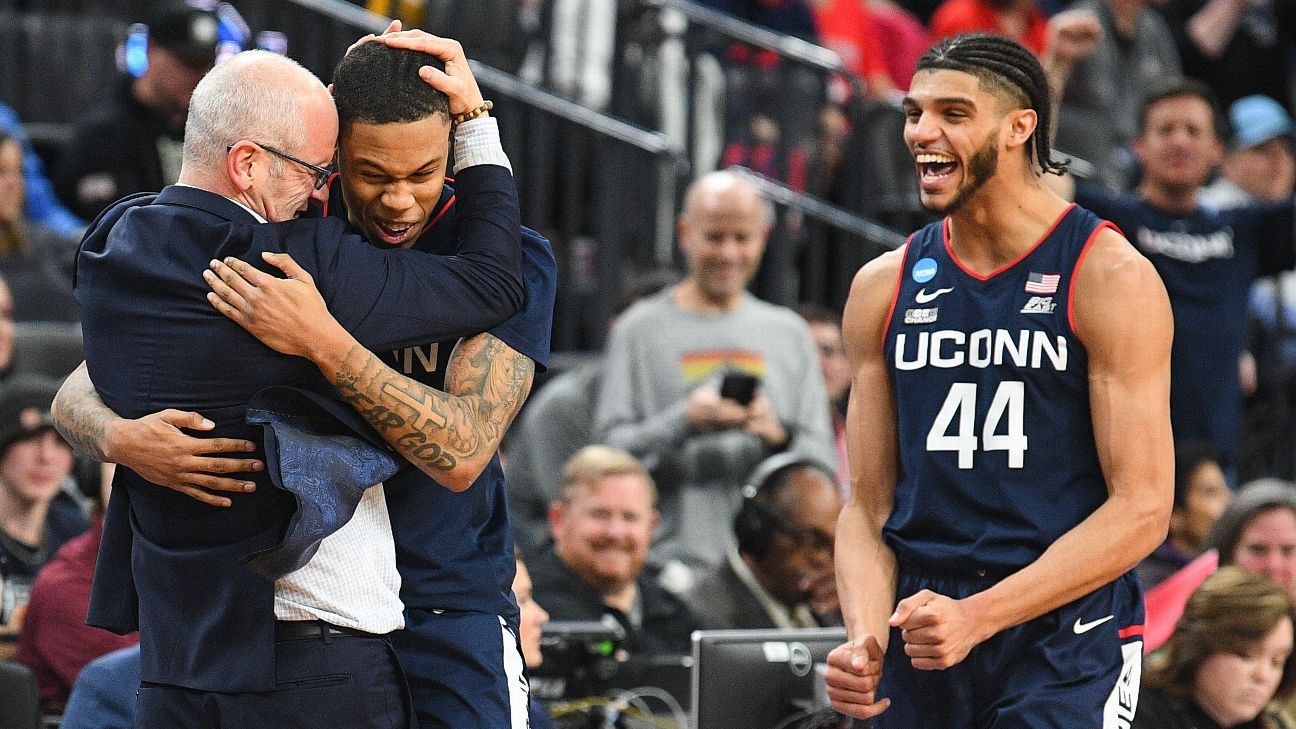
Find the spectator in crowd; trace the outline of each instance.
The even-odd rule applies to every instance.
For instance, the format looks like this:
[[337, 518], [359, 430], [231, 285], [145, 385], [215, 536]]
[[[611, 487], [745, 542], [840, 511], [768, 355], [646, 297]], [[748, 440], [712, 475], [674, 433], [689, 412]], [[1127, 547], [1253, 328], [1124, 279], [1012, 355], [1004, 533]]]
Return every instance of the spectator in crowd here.
[[[662, 528], [653, 547], [654, 559], [675, 564], [666, 580], [678, 592], [690, 587], [697, 571], [722, 562], [729, 540], [715, 526], [730, 523], [741, 501], [740, 487], [753, 468], [772, 453], [790, 451], [831, 463], [836, 461], [824, 384], [808, 327], [794, 312], [756, 299], [745, 290], [760, 263], [772, 219], [770, 207], [751, 183], [735, 173], [726, 171], [705, 174], [689, 188], [678, 225], [679, 243], [689, 268], [684, 282], [632, 306], [612, 329], [596, 411], [595, 438], [641, 457], [662, 488]], [[726, 373], [740, 372], [760, 379], [749, 400], [743, 386], [720, 395]]]
[[7, 105], [0, 103], [0, 131], [18, 141], [22, 151], [22, 162], [26, 218], [33, 223], [50, 229], [59, 235], [68, 238], [79, 238], [85, 224], [65, 207], [55, 195], [52, 183], [47, 177], [42, 160], [34, 149], [16, 112]]
[[[519, 609], [519, 640], [525, 665], [529, 669], [538, 668], [542, 663], [541, 641], [543, 627], [550, 619], [549, 615], [534, 598], [534, 588], [527, 568], [520, 551], [516, 553], [516, 570], [513, 583], [513, 593]], [[552, 729], [552, 722], [545, 707], [532, 695], [529, 701], [529, 729]]]
[[180, 172], [184, 124], [194, 88], [215, 62], [218, 38], [218, 19], [215, 13], [192, 6], [182, 0], [156, 0], [149, 7], [146, 22], [148, 28], [147, 66], [136, 77], [133, 70], [106, 102], [92, 110], [75, 125], [70, 143], [62, 155], [54, 186], [59, 197], [79, 215], [89, 220], [116, 199], [137, 192], [158, 191], [177, 180]]
[[1216, 522], [1205, 542], [1205, 548], [1218, 550], [1220, 566], [1234, 565], [1269, 578], [1296, 600], [1296, 485], [1274, 479], [1262, 479], [1246, 485], [1237, 492], [1229, 506]]
[[8, 382], [13, 374], [12, 368], [13, 362], [15, 336], [14, 331], [14, 304], [11, 291], [4, 277], [0, 275], [0, 384]]
[[1241, 207], [1259, 202], [1281, 203], [1289, 199], [1296, 184], [1296, 158], [1292, 149], [1294, 126], [1290, 116], [1280, 103], [1270, 97], [1254, 95], [1237, 100], [1229, 106], [1228, 115], [1232, 134], [1219, 176], [1202, 190], [1202, 201], [1223, 208]]
[[85, 514], [75, 500], [62, 491], [71, 474], [73, 462], [72, 450], [54, 429], [49, 410], [57, 385], [42, 379], [25, 379], [7, 384], [0, 402], [0, 631], [18, 633], [35, 576], [62, 545], [89, 527]]
[[628, 658], [618, 671], [619, 679], [632, 680], [631, 675], [647, 667], [646, 661], [654, 656], [689, 653], [691, 632], [700, 627], [696, 618], [680, 599], [658, 585], [646, 563], [652, 532], [659, 519], [655, 509], [656, 491], [652, 478], [632, 454], [596, 444], [579, 450], [565, 466], [559, 497], [550, 507], [553, 547], [529, 562], [535, 597], [555, 620], [597, 620], [611, 614], [626, 630], [624, 646]]
[[[534, 554], [549, 541], [548, 505], [557, 498], [563, 464], [578, 450], [594, 441], [592, 432], [595, 404], [603, 370], [603, 361], [600, 357], [554, 377], [531, 397], [511, 431], [505, 448], [509, 495], [510, 520], [516, 542], [525, 554]], [[672, 270], [656, 270], [630, 281], [610, 325], [632, 304], [678, 282], [679, 276]]]
[[24, 211], [25, 186], [21, 147], [17, 139], [0, 130], [0, 272], [12, 285], [15, 304], [15, 318], [20, 321], [43, 320], [75, 321], [78, 317], [71, 286], [71, 269], [74, 258], [75, 242], [26, 218]]
[[1070, 13], [1060, 13], [1049, 22], [1052, 38], [1044, 62], [1052, 77], [1066, 79], [1055, 92], [1061, 99], [1057, 120], [1056, 147], [1063, 153], [1075, 155], [1097, 166], [1097, 181], [1114, 193], [1129, 190], [1134, 160], [1131, 147], [1139, 131], [1140, 104], [1148, 92], [1167, 77], [1178, 77], [1182, 67], [1172, 34], [1164, 19], [1143, 0], [1085, 0], [1073, 7], [1093, 23], [1092, 36], [1079, 36], [1087, 42], [1076, 43], [1077, 22]]
[[[1268, 476], [1296, 478], [1296, 457], [1291, 446], [1296, 434], [1296, 320], [1296, 274], [1289, 270], [1258, 279], [1252, 286], [1249, 299], [1251, 340], [1241, 363], [1241, 387], [1248, 397], [1244, 409], [1238, 472], [1241, 481]], [[1226, 209], [1266, 202], [1280, 204], [1290, 200], [1296, 183], [1296, 158], [1293, 154], [1293, 121], [1282, 105], [1267, 96], [1253, 95], [1234, 102], [1228, 109], [1232, 137], [1219, 176], [1201, 192], [1202, 203]]]
[[91, 585], [102, 533], [102, 513], [107, 501], [113, 470], [112, 464], [105, 464], [98, 492], [91, 500], [93, 507], [92, 525], [87, 531], [66, 543], [35, 578], [24, 620], [16, 659], [31, 668], [37, 679], [42, 713], [62, 714], [72, 688], [83, 668], [95, 658], [138, 643], [138, 634], [121, 636], [85, 624]]
[[706, 574], [683, 598], [706, 628], [715, 629], [802, 628], [841, 624], [833, 561], [836, 526], [843, 500], [831, 470], [826, 465], [788, 454], [778, 454], [758, 466], [744, 490], [744, 501], [733, 524], [736, 545], [729, 549], [725, 561]]
[[[1201, 204], [1198, 195], [1223, 155], [1213, 93], [1198, 81], [1170, 78], [1150, 94], [1142, 106], [1140, 132], [1133, 148], [1144, 169], [1137, 191], [1119, 197], [1091, 184], [1075, 186], [1074, 197], [1077, 203], [1115, 224], [1153, 264], [1166, 287], [1173, 310], [1175, 329], [1171, 365], [1171, 415], [1175, 439], [1209, 442], [1230, 480], [1236, 468], [1242, 409], [1242, 395], [1238, 363], [1247, 340], [1247, 293], [1256, 276], [1275, 273], [1293, 267], [1293, 207], [1291, 203], [1248, 206], [1222, 210]], [[1064, 195], [1071, 195], [1071, 179], [1045, 175], [1046, 180], [1057, 181]]]
[[810, 42], [818, 42], [813, 15], [807, 0], [699, 0], [701, 4], [748, 22], [780, 33], [794, 36]]
[[849, 493], [849, 475], [845, 429], [845, 416], [852, 375], [842, 336], [840, 315], [822, 306], [805, 303], [797, 309], [807, 323], [818, 352], [820, 366], [825, 383], [838, 458], [835, 463], [837, 482], [844, 494]]
[[907, 90], [918, 59], [930, 44], [930, 35], [924, 25], [908, 11], [888, 0], [814, 0], [813, 5], [816, 25], [821, 44], [837, 52], [842, 58], [847, 68], [864, 80], [870, 98], [885, 99]]
[[1173, 507], [1167, 540], [1137, 566], [1137, 572], [1146, 589], [1158, 584], [1202, 553], [1204, 543], [1214, 523], [1226, 509], [1232, 496], [1223, 473], [1209, 446], [1201, 443], [1178, 443], [1175, 450], [1175, 483]]
[[1269, 580], [1236, 568], [1226, 568], [1206, 579], [1191, 597], [1167, 644], [1147, 659], [1132, 729], [1244, 729], [1282, 729], [1291, 725], [1271, 706], [1271, 701], [1287, 699], [1296, 688], [1296, 664], [1293, 660], [1293, 610], [1291, 597]]
[[1248, 95], [1262, 94], [1281, 101], [1289, 110], [1292, 75], [1289, 58], [1292, 48], [1291, 40], [1296, 32], [1296, 5], [1270, 0], [1178, 0], [1158, 4], [1174, 34], [1182, 60], [1185, 74], [1208, 85], [1225, 106]]
[[1044, 54], [1048, 39], [1048, 21], [1033, 0], [944, 0], [933, 15], [930, 23], [934, 41], [962, 34], [981, 31], [999, 34], [1016, 40], [1039, 56]]
[[140, 682], [140, 647], [136, 644], [115, 651], [93, 660], [82, 670], [75, 683], [60, 722], [60, 729], [135, 729], [136, 695]]

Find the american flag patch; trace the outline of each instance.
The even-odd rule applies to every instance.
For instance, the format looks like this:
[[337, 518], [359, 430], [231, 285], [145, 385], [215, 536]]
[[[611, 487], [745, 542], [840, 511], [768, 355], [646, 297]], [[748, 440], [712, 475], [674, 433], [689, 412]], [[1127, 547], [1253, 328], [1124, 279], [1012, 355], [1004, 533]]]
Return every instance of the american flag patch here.
[[1060, 274], [1043, 274], [1035, 272], [1030, 272], [1025, 287], [1026, 293], [1039, 294], [1052, 294], [1056, 293], [1060, 279]]

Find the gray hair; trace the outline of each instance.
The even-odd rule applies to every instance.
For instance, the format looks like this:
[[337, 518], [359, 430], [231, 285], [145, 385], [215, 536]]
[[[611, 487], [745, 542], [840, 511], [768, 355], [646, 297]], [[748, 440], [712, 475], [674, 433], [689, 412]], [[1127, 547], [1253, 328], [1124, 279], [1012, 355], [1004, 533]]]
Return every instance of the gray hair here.
[[1218, 552], [1220, 565], [1233, 564], [1233, 556], [1245, 526], [1261, 513], [1280, 508], [1286, 509], [1296, 514], [1296, 484], [1278, 479], [1264, 478], [1249, 482], [1238, 491], [1230, 504], [1212, 527], [1204, 545], [1206, 549], [1215, 548]]
[[[220, 165], [226, 156], [230, 145], [245, 139], [289, 150], [301, 149], [307, 142], [307, 133], [300, 109], [300, 91], [303, 85], [322, 84], [314, 75], [293, 60], [263, 50], [251, 50], [239, 54], [230, 60], [215, 67], [200, 81], [193, 93], [185, 129], [183, 148], [183, 163], [209, 171]], [[282, 162], [273, 156], [271, 169], [277, 173]]]

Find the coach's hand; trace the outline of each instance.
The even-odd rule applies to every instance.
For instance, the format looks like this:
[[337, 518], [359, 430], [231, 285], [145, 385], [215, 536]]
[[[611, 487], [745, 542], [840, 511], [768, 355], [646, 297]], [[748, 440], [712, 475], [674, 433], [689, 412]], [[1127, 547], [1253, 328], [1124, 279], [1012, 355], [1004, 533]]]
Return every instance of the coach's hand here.
[[987, 637], [981, 634], [983, 627], [968, 613], [965, 603], [928, 590], [923, 590], [900, 601], [889, 621], [890, 626], [900, 628], [905, 652], [910, 658], [914, 668], [924, 670], [943, 670], [960, 663], [968, 654], [972, 648]]
[[149, 482], [169, 488], [212, 506], [229, 507], [232, 500], [215, 492], [247, 493], [256, 490], [251, 481], [224, 475], [260, 471], [265, 468], [260, 460], [222, 455], [246, 453], [255, 450], [255, 444], [245, 440], [222, 438], [206, 439], [188, 435], [184, 430], [208, 431], [215, 425], [198, 413], [168, 409], [139, 418], [115, 420], [105, 433], [104, 454], [110, 461], [127, 467]]
[[827, 656], [828, 669], [825, 675], [828, 693], [833, 710], [855, 718], [865, 719], [877, 716], [890, 706], [890, 699], [877, 697], [876, 693], [882, 674], [883, 651], [878, 642], [873, 636], [866, 636], [837, 646]]
[[420, 30], [409, 30], [384, 34], [372, 39], [392, 47], [417, 51], [433, 55], [443, 62], [446, 70], [442, 71], [430, 66], [424, 66], [419, 71], [420, 76], [426, 83], [449, 96], [449, 111], [452, 116], [476, 110], [485, 103], [460, 42], [451, 39], [435, 36]]
[[341, 330], [340, 326], [329, 312], [310, 274], [298, 265], [288, 254], [263, 252], [263, 259], [283, 272], [287, 278], [279, 278], [258, 270], [243, 260], [232, 258], [209, 262], [210, 270], [202, 272], [204, 279], [212, 289], [207, 298], [214, 308], [245, 329], [267, 346], [281, 353], [311, 358], [322, 342], [328, 341], [327, 333]]

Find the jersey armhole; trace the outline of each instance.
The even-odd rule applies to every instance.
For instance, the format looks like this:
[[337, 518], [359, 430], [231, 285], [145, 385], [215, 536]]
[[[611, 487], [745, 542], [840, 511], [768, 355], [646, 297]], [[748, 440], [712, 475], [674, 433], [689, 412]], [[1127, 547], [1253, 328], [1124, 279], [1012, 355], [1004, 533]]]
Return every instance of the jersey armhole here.
[[893, 319], [898, 300], [904, 273], [907, 267], [908, 255], [913, 240], [917, 233], [910, 234], [905, 243], [905, 249], [895, 282], [892, 294], [892, 300], [887, 315], [882, 334], [882, 347], [885, 348], [890, 326]]
[[1103, 220], [1090, 234], [1079, 254], [1073, 267], [1068, 284], [1067, 299], [1067, 321], [1071, 332], [1078, 340], [1080, 336], [1075, 325], [1074, 311], [1075, 289], [1079, 271], [1092, 245], [1096, 240], [1100, 232], [1107, 228], [1118, 234], [1122, 234], [1119, 228], [1109, 221]]

